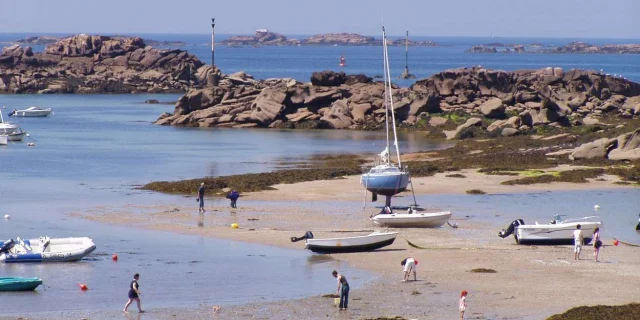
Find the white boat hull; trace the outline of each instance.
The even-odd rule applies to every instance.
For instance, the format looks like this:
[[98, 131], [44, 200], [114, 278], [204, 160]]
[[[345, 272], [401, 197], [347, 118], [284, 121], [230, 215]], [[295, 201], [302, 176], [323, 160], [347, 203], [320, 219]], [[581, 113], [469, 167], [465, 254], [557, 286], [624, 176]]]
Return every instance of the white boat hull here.
[[411, 214], [407, 213], [379, 214], [371, 218], [377, 225], [390, 227], [421, 228], [436, 228], [445, 224], [452, 216], [451, 212], [447, 211], [443, 212], [429, 213], [416, 212]]
[[13, 111], [10, 115], [12, 116], [21, 117], [46, 117], [50, 115], [52, 111], [51, 108], [42, 109], [33, 107], [27, 109], [21, 110], [17, 110]]
[[44, 246], [45, 239], [36, 239], [24, 240], [25, 247], [17, 243], [8, 253], [0, 254], [0, 262], [11, 263], [34, 262], [63, 262], [76, 261], [80, 260], [95, 250], [96, 247], [91, 238], [81, 237], [83, 238], [59, 238], [49, 239], [49, 244]]
[[375, 250], [392, 244], [397, 236], [398, 232], [376, 232], [363, 236], [336, 238], [320, 239], [305, 239], [306, 249], [319, 253], [336, 253], [359, 252], [363, 252]]
[[554, 244], [558, 245], [565, 244], [574, 244], [573, 232], [576, 230], [576, 226], [580, 223], [585, 245], [591, 242], [595, 228], [601, 226], [602, 222], [582, 222], [568, 222], [556, 224], [526, 225], [521, 225], [516, 228], [515, 237], [516, 235], [516, 242], [520, 244]]

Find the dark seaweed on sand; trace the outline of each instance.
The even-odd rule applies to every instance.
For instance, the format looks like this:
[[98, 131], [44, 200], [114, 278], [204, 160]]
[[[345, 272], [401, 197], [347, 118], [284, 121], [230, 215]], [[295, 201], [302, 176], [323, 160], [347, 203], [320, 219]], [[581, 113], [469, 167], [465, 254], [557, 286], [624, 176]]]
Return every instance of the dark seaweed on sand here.
[[570, 309], [564, 313], [551, 316], [546, 320], [601, 320], [605, 319], [618, 320], [635, 320], [640, 319], [640, 304], [636, 303], [626, 304], [628, 305], [610, 306], [601, 305], [593, 306], [582, 306]]

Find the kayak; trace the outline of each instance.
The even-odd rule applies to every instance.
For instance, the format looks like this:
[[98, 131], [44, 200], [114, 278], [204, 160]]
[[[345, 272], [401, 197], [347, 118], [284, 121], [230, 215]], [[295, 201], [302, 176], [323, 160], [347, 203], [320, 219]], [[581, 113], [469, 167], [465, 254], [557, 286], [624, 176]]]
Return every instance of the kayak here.
[[32, 278], [8, 277], [0, 277], [0, 291], [31, 291], [35, 290], [38, 286], [42, 284], [42, 280], [36, 277]]

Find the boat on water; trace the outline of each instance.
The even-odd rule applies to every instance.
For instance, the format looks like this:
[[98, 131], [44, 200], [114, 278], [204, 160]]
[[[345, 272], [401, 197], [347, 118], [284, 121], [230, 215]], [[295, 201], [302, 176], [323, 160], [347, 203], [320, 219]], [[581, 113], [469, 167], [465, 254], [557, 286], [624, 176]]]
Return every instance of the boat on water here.
[[584, 244], [589, 244], [593, 237], [594, 230], [602, 225], [602, 221], [593, 221], [600, 217], [593, 216], [576, 219], [561, 220], [559, 215], [555, 215], [553, 220], [547, 224], [538, 224], [538, 222], [528, 225], [521, 219], [516, 220], [511, 223], [507, 229], [502, 229], [499, 233], [500, 237], [505, 238], [513, 234], [517, 244], [539, 245], [567, 245], [574, 244], [573, 232], [577, 229], [577, 225], [580, 225], [583, 233]]
[[380, 213], [370, 218], [376, 224], [381, 226], [390, 227], [429, 228], [435, 228], [440, 227], [449, 221], [452, 215], [451, 211], [435, 212], [423, 212], [417, 211], [413, 208], [409, 208], [407, 212], [402, 212]]
[[342, 56], [341, 54], [339, 66], [341, 67], [345, 67], [346, 65], [346, 59], [343, 54]]
[[372, 251], [392, 244], [397, 236], [399, 232], [374, 232], [370, 234], [361, 236], [333, 238], [316, 239], [311, 232], [307, 232], [303, 237], [297, 238], [294, 237], [290, 240], [295, 241], [305, 240], [305, 249], [318, 253], [342, 253], [363, 252]]
[[5, 122], [2, 116], [2, 114], [0, 111], [0, 135], [6, 135], [21, 131], [23, 130], [18, 126], [14, 124]]
[[24, 240], [19, 238], [15, 241], [12, 239], [4, 242], [0, 250], [0, 262], [10, 263], [31, 262], [67, 262], [80, 260], [94, 251], [96, 247], [92, 239], [86, 237], [70, 238], [57, 238], [39, 237], [41, 238]]
[[[384, 195], [386, 198], [385, 207], [390, 207], [391, 197], [394, 195], [406, 190], [410, 180], [410, 175], [406, 167], [403, 167], [399, 150], [395, 121], [395, 115], [392, 108], [393, 104], [393, 100], [386, 34], [383, 26], [383, 48], [384, 70], [383, 78], [384, 80], [384, 98], [385, 118], [386, 140], [386, 147], [379, 155], [377, 161], [372, 168], [361, 176], [361, 183], [367, 191], [371, 192], [373, 200], [377, 199], [377, 195]], [[390, 156], [391, 134], [393, 137], [393, 144], [397, 158], [397, 164], [391, 161]]]
[[42, 280], [36, 277], [32, 278], [10, 277], [0, 277], [0, 292], [7, 291], [31, 291], [35, 290], [38, 286], [42, 284]]
[[22, 117], [46, 117], [50, 115], [53, 109], [49, 108], [42, 108], [35, 106], [33, 106], [26, 109], [18, 110], [13, 110], [10, 114], [9, 112], [9, 116]]

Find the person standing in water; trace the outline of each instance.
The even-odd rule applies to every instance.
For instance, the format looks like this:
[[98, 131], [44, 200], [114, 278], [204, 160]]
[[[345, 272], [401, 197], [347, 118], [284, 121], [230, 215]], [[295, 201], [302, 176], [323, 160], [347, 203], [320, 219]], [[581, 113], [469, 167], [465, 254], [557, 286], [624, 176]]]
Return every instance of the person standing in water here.
[[465, 290], [462, 290], [459, 302], [460, 319], [463, 320], [464, 318], [464, 314], [466, 310], [466, 298], [468, 294], [469, 293]]
[[600, 239], [599, 227], [596, 227], [593, 234], [593, 240], [594, 254], [593, 252], [595, 262], [598, 262], [599, 251], [602, 245], [602, 243]]
[[133, 278], [133, 279], [130, 284], [130, 289], [128, 293], [128, 297], [129, 299], [125, 306], [123, 310], [123, 312], [127, 313], [127, 310], [133, 301], [136, 301], [138, 309], [140, 313], [144, 313], [144, 312], [141, 308], [141, 304], [140, 299], [139, 297], [141, 293], [139, 290], [138, 279], [139, 281], [139, 275], [140, 274], [136, 273]]
[[579, 223], [576, 227], [576, 231], [575, 229], [573, 233], [574, 239], [574, 260], [579, 260], [582, 247], [584, 240], [583, 235], [580, 224]]
[[340, 295], [340, 301], [339, 306], [340, 310], [346, 310], [348, 307], [349, 285], [347, 280], [344, 276], [340, 274], [335, 270], [331, 274], [337, 279], [338, 285], [337, 294]]
[[232, 190], [228, 195], [227, 193], [227, 198], [231, 200], [230, 201], [231, 208], [237, 208], [237, 199], [239, 198], [239, 194], [236, 190]]
[[198, 196], [197, 200], [199, 203], [199, 212], [204, 212], [204, 200], [205, 186], [204, 182], [202, 182], [198, 190]]

